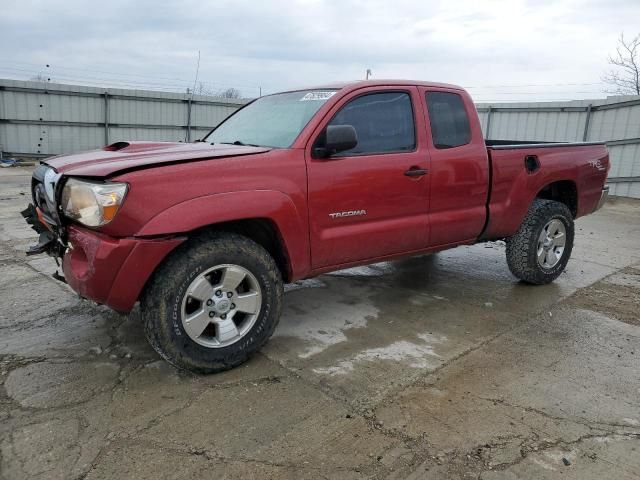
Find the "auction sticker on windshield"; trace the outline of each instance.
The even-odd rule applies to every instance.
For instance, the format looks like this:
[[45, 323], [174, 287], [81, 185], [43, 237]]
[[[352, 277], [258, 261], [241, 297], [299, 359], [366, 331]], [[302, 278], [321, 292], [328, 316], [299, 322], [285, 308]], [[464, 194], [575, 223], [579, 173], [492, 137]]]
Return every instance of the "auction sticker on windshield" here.
[[302, 101], [324, 101], [328, 99], [333, 96], [337, 92], [333, 91], [316, 91], [312, 92], [308, 92], [299, 100]]

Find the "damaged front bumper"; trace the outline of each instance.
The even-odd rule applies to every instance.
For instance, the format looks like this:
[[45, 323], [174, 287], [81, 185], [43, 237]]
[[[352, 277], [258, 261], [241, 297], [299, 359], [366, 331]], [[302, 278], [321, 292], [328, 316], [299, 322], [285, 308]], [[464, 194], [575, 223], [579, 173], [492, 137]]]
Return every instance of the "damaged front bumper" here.
[[39, 235], [38, 243], [27, 250], [26, 254], [29, 256], [45, 253], [57, 259], [63, 257], [66, 247], [59, 235], [54, 231], [54, 227], [51, 226], [44, 220], [42, 211], [37, 207], [30, 203], [29, 206], [24, 210], [21, 213], [25, 220]]
[[139, 297], [146, 283], [157, 267], [169, 252], [186, 240], [186, 237], [141, 238], [137, 237], [116, 238], [65, 220], [60, 211], [58, 201], [61, 175], [48, 166], [43, 164], [34, 171], [32, 182], [32, 195], [35, 205], [31, 204], [22, 212], [23, 217], [39, 235], [38, 243], [27, 250], [27, 255], [47, 254], [53, 257], [58, 265], [62, 265], [64, 277], [57, 273], [53, 275], [56, 279], [64, 281], [82, 297], [110, 307], [117, 311], [124, 312], [130, 311]]
[[64, 281], [82, 297], [110, 307], [117, 311], [127, 312], [132, 309], [147, 281], [160, 263], [169, 252], [186, 240], [186, 237], [144, 238], [114, 238], [96, 231], [71, 224], [64, 229], [65, 241], [55, 232], [56, 228], [48, 224], [37, 207], [31, 205], [22, 213], [26, 221], [40, 234], [39, 243], [28, 250], [27, 255], [46, 253], [62, 263], [63, 277], [55, 272], [54, 278]]
[[63, 258], [62, 265], [65, 278], [70, 287], [83, 297], [108, 306], [117, 311], [124, 312], [130, 311], [139, 297], [147, 281], [160, 263], [170, 251], [187, 239], [183, 237], [174, 237], [147, 239], [131, 237], [127, 238], [114, 238], [101, 233], [71, 224], [68, 228], [68, 248]]
[[39, 235], [38, 243], [27, 250], [27, 255], [33, 255], [45, 253], [55, 258], [58, 265], [66, 250], [66, 234], [58, 208], [56, 200], [58, 196], [62, 175], [46, 164], [41, 164], [34, 171], [31, 184], [31, 194], [33, 203], [21, 212], [26, 221]]

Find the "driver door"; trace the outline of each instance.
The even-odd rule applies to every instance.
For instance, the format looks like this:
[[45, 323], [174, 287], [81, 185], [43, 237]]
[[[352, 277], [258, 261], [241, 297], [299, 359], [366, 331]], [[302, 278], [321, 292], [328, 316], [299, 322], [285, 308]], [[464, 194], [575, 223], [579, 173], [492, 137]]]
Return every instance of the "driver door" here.
[[373, 87], [356, 91], [342, 99], [326, 117], [330, 119], [312, 138], [318, 137], [327, 125], [353, 125], [358, 137], [358, 145], [353, 149], [338, 153], [328, 158], [314, 158], [312, 146], [307, 146], [308, 190], [308, 204], [311, 228], [310, 235], [312, 268], [317, 269], [348, 264], [427, 248], [429, 234], [428, 211], [429, 186], [428, 177], [429, 159], [423, 127], [418, 129], [418, 117], [423, 114], [417, 87]]

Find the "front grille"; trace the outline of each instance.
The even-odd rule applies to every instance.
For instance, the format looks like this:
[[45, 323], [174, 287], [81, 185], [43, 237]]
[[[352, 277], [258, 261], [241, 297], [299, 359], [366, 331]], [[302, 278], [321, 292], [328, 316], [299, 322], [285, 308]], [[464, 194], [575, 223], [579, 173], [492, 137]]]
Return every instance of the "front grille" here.
[[44, 214], [50, 214], [49, 209], [47, 202], [45, 190], [43, 184], [40, 182], [36, 182], [34, 187], [33, 194], [33, 198], [35, 205], [41, 209]]
[[35, 169], [32, 179], [32, 195], [34, 204], [39, 208], [43, 215], [45, 220], [52, 225], [57, 225], [59, 224], [56, 206], [56, 193], [58, 185], [58, 181], [61, 175], [56, 172], [49, 166], [43, 164]]

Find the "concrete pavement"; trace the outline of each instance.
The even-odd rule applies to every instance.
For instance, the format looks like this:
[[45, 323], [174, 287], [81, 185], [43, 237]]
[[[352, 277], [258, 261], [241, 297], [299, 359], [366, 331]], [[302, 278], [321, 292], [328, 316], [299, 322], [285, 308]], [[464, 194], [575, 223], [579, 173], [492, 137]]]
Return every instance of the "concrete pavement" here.
[[508, 273], [502, 242], [460, 248], [434, 255], [342, 271], [287, 286], [284, 316], [274, 336], [261, 353], [242, 367], [219, 375], [199, 376], [178, 372], [158, 358], [145, 341], [137, 310], [126, 317], [77, 298], [67, 287], [49, 277], [56, 267], [49, 257], [25, 257], [23, 252], [36, 238], [18, 213], [28, 203], [28, 169], [0, 169], [0, 479], [131, 478], [330, 478], [539, 479], [640, 478], [640, 201], [614, 200], [597, 214], [578, 220], [574, 253], [566, 271], [555, 284], [537, 287], [520, 284]]

